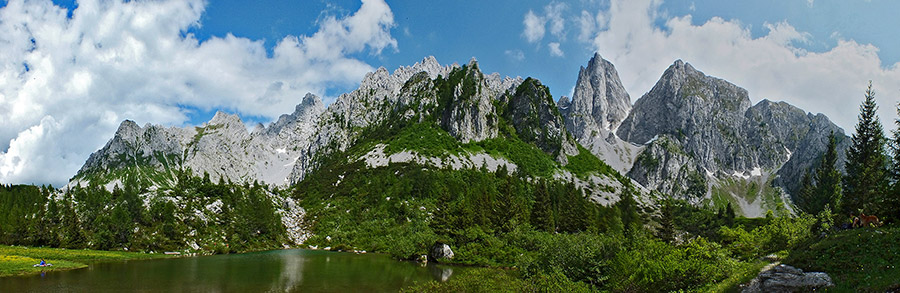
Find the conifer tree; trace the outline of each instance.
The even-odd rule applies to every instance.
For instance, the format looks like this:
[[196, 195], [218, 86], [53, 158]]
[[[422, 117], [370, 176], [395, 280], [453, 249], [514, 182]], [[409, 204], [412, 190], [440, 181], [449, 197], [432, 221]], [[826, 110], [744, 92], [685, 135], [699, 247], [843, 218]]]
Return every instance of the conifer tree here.
[[666, 199], [663, 203], [660, 210], [660, 227], [658, 231], [658, 235], [660, 239], [668, 243], [674, 243], [675, 237], [674, 208], [672, 204], [671, 199]]
[[[891, 210], [890, 213], [893, 219], [900, 219], [900, 119], [895, 119], [894, 123], [898, 129], [893, 130], [893, 137], [891, 142], [892, 148], [892, 157], [891, 180], [892, 181], [891, 190], [888, 196], [888, 205]], [[900, 116], [900, 102], [897, 105], [897, 112]]]
[[815, 174], [815, 196], [820, 197], [821, 207], [817, 208], [817, 213], [827, 206], [834, 207], [839, 206], [842, 199], [842, 176], [837, 167], [837, 143], [835, 134], [832, 132], [829, 136], [829, 143]]
[[643, 224], [637, 210], [637, 203], [633, 196], [633, 187], [626, 185], [622, 192], [620, 201], [616, 203], [620, 213], [626, 236], [631, 236], [634, 229], [639, 229]]
[[725, 209], [725, 224], [729, 226], [733, 226], [736, 215], [735, 211], [731, 202], [728, 202]]
[[803, 211], [810, 214], [815, 214], [818, 212], [816, 208], [820, 204], [816, 202], [819, 198], [815, 196], [815, 186], [813, 185], [812, 176], [808, 171], [802, 178], [801, 182], [801, 186], [798, 194], [797, 203], [798, 207]]
[[885, 139], [882, 126], [876, 113], [877, 107], [874, 98], [875, 93], [870, 82], [865, 95], [865, 100], [860, 107], [859, 121], [856, 126], [851, 145], [847, 152], [846, 175], [843, 182], [844, 186], [844, 200], [842, 211], [846, 214], [860, 210], [870, 214], [883, 212], [883, 202], [888, 180], [886, 167], [885, 146]]

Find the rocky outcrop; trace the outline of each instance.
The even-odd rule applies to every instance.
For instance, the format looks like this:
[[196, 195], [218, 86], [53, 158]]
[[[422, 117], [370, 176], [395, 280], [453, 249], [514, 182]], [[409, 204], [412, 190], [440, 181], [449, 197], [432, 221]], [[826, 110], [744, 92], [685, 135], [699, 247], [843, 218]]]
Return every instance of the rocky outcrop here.
[[627, 175], [646, 188], [698, 204], [707, 193], [707, 179], [703, 172], [699, 170], [693, 160], [681, 147], [674, 138], [664, 135], [653, 140], [636, 159], [635, 165]]
[[[344, 151], [357, 140], [361, 130], [384, 121], [397, 103], [398, 98], [402, 96], [401, 91], [406, 83], [416, 74], [425, 73], [417, 78], [423, 81], [425, 76], [429, 79], [435, 79], [441, 76], [446, 76], [459, 65], [441, 66], [434, 57], [428, 57], [410, 67], [400, 67], [391, 74], [383, 67], [365, 76], [358, 89], [341, 95], [324, 111], [316, 123], [308, 147], [301, 150], [293, 165], [293, 169], [289, 176], [289, 181], [295, 183], [303, 179], [308, 172], [316, 168], [320, 162], [316, 159], [329, 153]], [[407, 95], [405, 101], [409, 103], [422, 96]]]
[[438, 261], [451, 259], [454, 257], [454, 253], [451, 249], [449, 245], [442, 243], [438, 242], [432, 247], [430, 257], [434, 260]]
[[516, 88], [515, 94], [508, 98], [506, 102], [507, 108], [502, 112], [512, 124], [519, 138], [526, 142], [532, 143], [545, 152], [557, 156], [557, 161], [564, 161], [567, 155], [577, 155], [578, 151], [574, 141], [565, 130], [564, 122], [551, 96], [548, 88], [535, 79], [529, 78]]
[[190, 170], [196, 175], [209, 174], [212, 181], [222, 179], [238, 182], [260, 181], [269, 184], [282, 185], [288, 183], [287, 179], [301, 150], [308, 146], [314, 123], [325, 109], [318, 96], [307, 94], [291, 114], [283, 115], [268, 127], [259, 126], [251, 133], [237, 115], [219, 112], [208, 122], [198, 127], [172, 128], [149, 125], [141, 128], [131, 121], [123, 121], [116, 135], [105, 147], [91, 155], [74, 179], [89, 181], [96, 179], [102, 184], [116, 179], [117, 169], [138, 168], [140, 172], [155, 171], [156, 174], [141, 174], [153, 184], [166, 184], [174, 179], [174, 172], [178, 170]]
[[[466, 143], [496, 137], [498, 133], [497, 110], [494, 103], [500, 95], [507, 95], [523, 82], [521, 78], [501, 78], [499, 74], [483, 75], [474, 58], [464, 66], [453, 65], [441, 67], [432, 56], [413, 66], [399, 69], [390, 75], [382, 68], [366, 76], [359, 89], [339, 97], [323, 114], [312, 137], [309, 147], [301, 152], [290, 177], [292, 182], [298, 182], [321, 163], [318, 159], [330, 153], [344, 151], [359, 139], [362, 130], [383, 123], [388, 119], [413, 120], [420, 123], [430, 119], [459, 141]], [[400, 121], [390, 120], [395, 123]]]
[[490, 91], [487, 81], [473, 58], [461, 71], [451, 74], [448, 85], [452, 91], [449, 95], [449, 104], [444, 107], [440, 121], [440, 126], [458, 140], [465, 143], [496, 137], [498, 133], [497, 116], [490, 116], [497, 112], [494, 106], [493, 99], [496, 93]]
[[566, 122], [567, 128], [577, 137], [586, 137], [592, 132], [598, 130], [615, 130], [627, 116], [632, 107], [630, 97], [621, 82], [614, 65], [596, 53], [590, 60], [587, 66], [580, 68], [571, 103], [561, 99], [561, 104], [565, 106], [569, 118]]
[[565, 97], [560, 98], [557, 104], [560, 111], [565, 120], [566, 129], [571, 133], [578, 142], [618, 171], [624, 173], [631, 169], [635, 158], [640, 151], [640, 147], [623, 141], [616, 136], [615, 131], [631, 111], [631, 102], [630, 97], [624, 88], [612, 63], [602, 58], [599, 54], [595, 54], [585, 67], [580, 68], [572, 99]]
[[835, 286], [832, 280], [826, 273], [820, 272], [809, 272], [805, 273], [800, 269], [782, 264], [771, 269], [761, 272], [742, 292], [746, 293], [769, 292], [809, 292]]
[[[706, 75], [679, 59], [668, 68], [651, 91], [642, 96], [617, 131], [618, 136], [632, 143], [646, 145], [646, 149], [628, 173], [631, 178], [647, 187], [674, 196], [697, 201], [709, 192], [705, 189], [697, 189], [693, 184], [701, 181], [710, 186], [762, 176], [771, 176], [774, 182], [789, 192], [795, 190], [798, 180], [824, 152], [828, 135], [833, 131], [841, 142], [845, 138], [843, 131], [822, 115], [812, 115], [786, 103], [764, 100], [751, 107], [747, 91], [724, 80]], [[841, 153], [846, 144], [840, 144]], [[768, 180], [759, 180], [765, 184]]]

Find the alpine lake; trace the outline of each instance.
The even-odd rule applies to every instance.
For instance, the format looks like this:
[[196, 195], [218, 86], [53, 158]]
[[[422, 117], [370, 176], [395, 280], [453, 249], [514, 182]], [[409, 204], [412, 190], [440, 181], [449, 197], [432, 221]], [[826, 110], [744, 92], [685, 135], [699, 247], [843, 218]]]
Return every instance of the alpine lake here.
[[2, 292], [163, 292], [395, 292], [406, 286], [433, 280], [446, 281], [454, 274], [470, 268], [463, 267], [395, 260], [384, 254], [360, 254], [298, 249], [291, 249], [237, 254], [112, 262], [90, 263], [88, 268], [63, 271], [55, 271], [34, 275], [7, 277], [0, 278], [0, 287]]

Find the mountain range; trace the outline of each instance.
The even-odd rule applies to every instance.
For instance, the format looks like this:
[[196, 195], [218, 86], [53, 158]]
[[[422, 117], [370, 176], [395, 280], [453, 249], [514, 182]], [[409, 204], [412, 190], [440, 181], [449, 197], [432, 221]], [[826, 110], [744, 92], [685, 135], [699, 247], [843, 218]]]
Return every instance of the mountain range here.
[[175, 185], [178, 172], [188, 170], [198, 176], [208, 175], [212, 181], [257, 182], [278, 186], [294, 186], [329, 162], [362, 163], [369, 169], [396, 163], [414, 163], [427, 168], [505, 170], [510, 174], [569, 182], [584, 190], [593, 201], [604, 204], [616, 202], [625, 188], [635, 187], [645, 205], [666, 197], [682, 198], [694, 204], [721, 207], [730, 203], [744, 216], [759, 217], [769, 211], [792, 213], [791, 194], [796, 194], [801, 176], [813, 167], [826, 148], [829, 134], [837, 135], [839, 155], [850, 143], [842, 130], [822, 114], [814, 115], [786, 103], [764, 100], [752, 105], [747, 91], [725, 80], [707, 75], [679, 59], [669, 66], [654, 87], [633, 103], [613, 64], [596, 54], [580, 69], [572, 97], [553, 98], [539, 80], [482, 73], [475, 59], [464, 65], [441, 66], [433, 56], [390, 73], [384, 67], [366, 75], [358, 89], [342, 95], [326, 108], [318, 96], [307, 94], [290, 114], [285, 114], [268, 125], [258, 125], [250, 132], [238, 116], [220, 112], [202, 126], [182, 128], [147, 125], [142, 127], [126, 119], [106, 145], [91, 155], [69, 185], [98, 184], [112, 188], [131, 175], [147, 186], [164, 187]]

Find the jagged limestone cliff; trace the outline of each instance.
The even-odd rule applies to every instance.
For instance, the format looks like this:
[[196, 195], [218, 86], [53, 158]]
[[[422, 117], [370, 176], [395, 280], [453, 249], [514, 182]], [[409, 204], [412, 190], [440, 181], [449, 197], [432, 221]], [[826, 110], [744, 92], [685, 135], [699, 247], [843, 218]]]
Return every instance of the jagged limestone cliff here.
[[[198, 127], [177, 128], [148, 125], [141, 127], [130, 121], [123, 122], [116, 134], [105, 147], [91, 156], [72, 182], [80, 184], [90, 181], [111, 186], [127, 175], [138, 176], [151, 185], [172, 185], [175, 171], [190, 169], [197, 175], [208, 173], [213, 180], [223, 179], [238, 182], [260, 181], [272, 185], [291, 185], [299, 182], [333, 156], [342, 155], [350, 162], [363, 160], [370, 169], [404, 161], [438, 168], [486, 168], [492, 172], [503, 166], [507, 171], [574, 182], [599, 202], [614, 202], [623, 185], [633, 181], [642, 190], [685, 199], [698, 204], [735, 204], [747, 216], [759, 216], [767, 209], [791, 209], [783, 191], [794, 192], [802, 174], [811, 168], [824, 150], [827, 137], [832, 131], [839, 135], [839, 148], [847, 147], [843, 131], [822, 115], [812, 115], [785, 103], [765, 100], [751, 106], [748, 91], [724, 80], [708, 76], [679, 60], [667, 69], [653, 89], [632, 105], [613, 65], [597, 54], [580, 70], [572, 98], [563, 97], [555, 104], [549, 90], [536, 79], [502, 78], [497, 74], [484, 75], [473, 58], [467, 65], [442, 66], [432, 57], [390, 73], [382, 67], [366, 76], [358, 89], [337, 98], [326, 110], [318, 96], [306, 95], [291, 114], [282, 115], [276, 122], [249, 131], [236, 115], [217, 113], [210, 122]], [[421, 140], [438, 139], [446, 143], [436, 150], [401, 142], [417, 135]], [[591, 164], [591, 170], [612, 170], [587, 174], [575, 174], [584, 164], [583, 151], [602, 160]], [[573, 168], [568, 168], [571, 159], [578, 160]], [[354, 154], [347, 151], [360, 144]], [[631, 178], [618, 177], [615, 171]]]
[[824, 150], [828, 135], [833, 131], [843, 141], [843, 131], [822, 115], [806, 114], [801, 110], [786, 103], [764, 100], [751, 107], [748, 91], [721, 79], [705, 75], [688, 64], [678, 60], [668, 68], [651, 91], [642, 96], [617, 131], [618, 136], [632, 143], [646, 145], [647, 149], [639, 155], [628, 175], [647, 188], [697, 203], [710, 202], [720, 205], [731, 201], [747, 216], [761, 216], [768, 210], [791, 210], [785, 191], [793, 191], [802, 174], [808, 170]]

